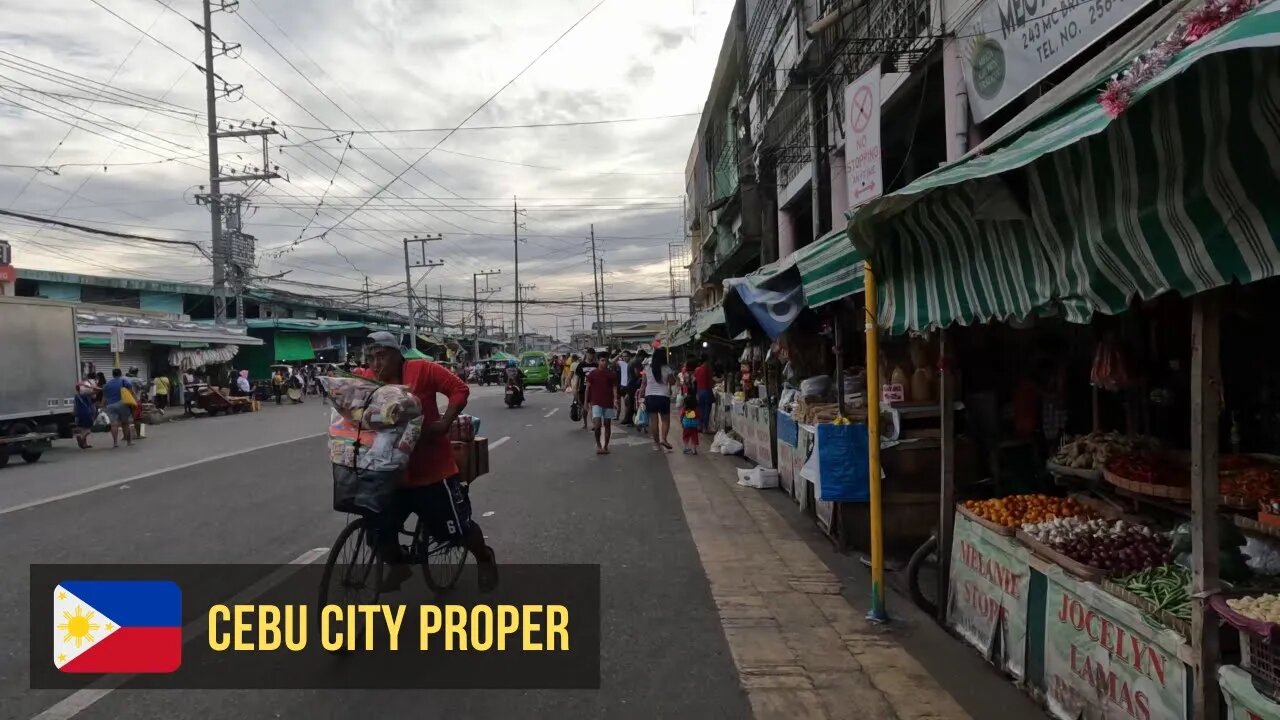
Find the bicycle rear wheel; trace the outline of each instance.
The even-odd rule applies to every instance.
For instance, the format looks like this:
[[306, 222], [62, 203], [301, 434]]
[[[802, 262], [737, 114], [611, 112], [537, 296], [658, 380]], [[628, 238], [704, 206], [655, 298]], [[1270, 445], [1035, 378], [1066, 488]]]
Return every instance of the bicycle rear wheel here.
[[339, 534], [328, 556], [322, 576], [319, 599], [321, 607], [330, 604], [376, 604], [380, 595], [379, 582], [383, 572], [383, 562], [376, 550], [368, 540], [369, 529], [364, 517], [351, 521]]
[[419, 561], [422, 566], [424, 578], [429, 588], [438, 593], [448, 591], [456, 585], [464, 567], [469, 553], [467, 549], [459, 543], [439, 543], [432, 538], [425, 524], [419, 519], [415, 529], [414, 540], [415, 546], [418, 550]]

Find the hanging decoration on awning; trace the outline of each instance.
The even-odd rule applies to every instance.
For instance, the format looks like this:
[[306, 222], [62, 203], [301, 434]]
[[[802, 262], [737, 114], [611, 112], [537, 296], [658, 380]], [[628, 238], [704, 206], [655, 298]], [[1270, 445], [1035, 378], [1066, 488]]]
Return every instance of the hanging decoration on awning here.
[[1099, 97], [1099, 102], [1108, 116], [1114, 119], [1127, 110], [1134, 94], [1140, 87], [1153, 79], [1167, 68], [1179, 52], [1216, 30], [1239, 18], [1260, 4], [1260, 0], [1210, 0], [1202, 6], [1186, 13], [1182, 21], [1171, 33], [1134, 59], [1130, 65], [1112, 78]]
[[193, 370], [209, 365], [225, 363], [231, 361], [238, 352], [238, 346], [219, 346], [211, 348], [191, 349], [175, 349], [170, 352], [168, 358], [170, 366], [184, 370]]

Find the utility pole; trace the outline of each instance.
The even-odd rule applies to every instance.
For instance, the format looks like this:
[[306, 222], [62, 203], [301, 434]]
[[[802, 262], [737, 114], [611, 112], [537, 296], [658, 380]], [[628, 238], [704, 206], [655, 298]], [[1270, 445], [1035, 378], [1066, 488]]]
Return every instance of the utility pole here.
[[[214, 296], [214, 312], [216, 325], [226, 325], [226, 272], [234, 257], [238, 265], [243, 265], [246, 252], [252, 265], [253, 237], [239, 233], [238, 218], [233, 232], [234, 248], [227, 248], [223, 232], [224, 204], [221, 192], [222, 183], [273, 179], [281, 176], [272, 170], [268, 159], [267, 135], [278, 134], [273, 125], [233, 131], [220, 132], [217, 111], [218, 95], [227, 96], [243, 91], [243, 85], [233, 85], [221, 79], [214, 70], [214, 57], [237, 51], [240, 44], [226, 42], [216, 37], [212, 29], [212, 15], [214, 11], [234, 12], [239, 3], [230, 0], [210, 0], [203, 0], [203, 25], [199, 28], [203, 33], [205, 64], [201, 69], [205, 75], [209, 173], [209, 192], [196, 195], [198, 202], [208, 204], [210, 211]], [[218, 144], [219, 138], [257, 136], [262, 138], [263, 168], [228, 176], [222, 175]], [[244, 267], [237, 274], [237, 289], [242, 281]], [[215, 54], [214, 43], [216, 38], [219, 48]], [[237, 209], [241, 198], [237, 197], [235, 201]], [[244, 312], [237, 310], [242, 320]]]
[[593, 284], [594, 292], [594, 301], [597, 331], [596, 336], [599, 343], [602, 336], [603, 331], [601, 315], [601, 285], [603, 279], [597, 276], [597, 251], [594, 233], [594, 224], [590, 225], [590, 239], [592, 251]]
[[536, 285], [531, 284], [517, 285], [517, 295], [518, 323], [516, 332], [517, 352], [523, 348], [522, 340], [524, 315], [519, 309], [525, 296], [525, 291], [536, 289]]
[[[416, 349], [416, 334], [417, 330], [416, 315], [413, 300], [413, 286], [411, 268], [425, 268], [429, 269], [444, 265], [444, 260], [428, 260], [425, 255], [426, 243], [443, 239], [440, 235], [421, 237], [415, 235], [411, 238], [404, 238], [403, 242], [406, 280], [406, 296], [409, 326], [409, 347]], [[419, 255], [411, 264], [408, 246], [412, 243], [418, 245]]]
[[444, 309], [444, 302], [443, 285], [439, 285], [438, 288], [439, 292], [437, 305], [438, 313], [437, 319], [439, 326], [442, 331], [446, 328]]
[[605, 281], [604, 260], [602, 257], [599, 261], [600, 281], [599, 308], [599, 315], [601, 319], [600, 330], [600, 343], [602, 346], [606, 344], [606, 333], [605, 326], [608, 324], [605, 303]]
[[365, 295], [365, 304], [366, 310], [369, 310], [371, 306], [371, 298], [369, 278], [366, 274], [364, 277]]
[[[580, 293], [580, 315], [581, 325], [585, 332], [586, 323], [585, 322], [585, 293]], [[593, 269], [593, 277], [594, 275], [594, 267]]]
[[[500, 269], [481, 271], [480, 273], [473, 273], [473, 306], [474, 324], [476, 329], [476, 333], [473, 345], [473, 360], [478, 360], [480, 355], [479, 343], [480, 329], [480, 317], [478, 311], [478, 278], [482, 276], [488, 277], [502, 273]], [[486, 291], [491, 290], [488, 286], [488, 281], [486, 278]]]
[[521, 227], [519, 220], [520, 215], [528, 213], [518, 208], [517, 198], [513, 194], [513, 244], [514, 266], [515, 298], [515, 317], [514, 324], [516, 336], [516, 353], [518, 354], [520, 350], [519, 344], [520, 340], [521, 316], [520, 293], [521, 287], [519, 279], [519, 258], [518, 249], [520, 240], [518, 232]]

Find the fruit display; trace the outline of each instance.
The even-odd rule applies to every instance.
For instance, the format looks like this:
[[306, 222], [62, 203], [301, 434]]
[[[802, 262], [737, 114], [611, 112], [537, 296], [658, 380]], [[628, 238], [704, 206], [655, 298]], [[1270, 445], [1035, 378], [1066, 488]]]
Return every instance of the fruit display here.
[[1022, 530], [1051, 549], [1079, 563], [1106, 571], [1111, 574], [1128, 575], [1170, 562], [1169, 541], [1165, 536], [1147, 527], [1120, 520], [1087, 519], [1075, 517], [1048, 520], [1037, 524], [1024, 524]]
[[1008, 528], [1015, 528], [1029, 523], [1034, 524], [1057, 518], [1075, 517], [1089, 514], [1089, 509], [1072, 498], [1063, 498], [1036, 494], [1038, 495], [1013, 495], [1002, 498], [983, 500], [970, 500], [963, 503], [963, 507], [979, 517]]
[[1061, 446], [1050, 462], [1058, 466], [1082, 470], [1101, 469], [1113, 457], [1149, 448], [1152, 444], [1149, 440], [1139, 437], [1131, 437], [1118, 433], [1093, 432], [1069, 440]]
[[1236, 612], [1248, 618], [1265, 622], [1280, 623], [1280, 595], [1268, 593], [1261, 595], [1230, 599], [1226, 600], [1227, 605]]
[[1113, 475], [1128, 481], [1153, 485], [1190, 486], [1190, 467], [1155, 453], [1138, 451], [1128, 453], [1114, 457], [1105, 466], [1106, 470]]
[[1147, 569], [1129, 576], [1118, 582], [1119, 586], [1139, 597], [1152, 603], [1156, 610], [1162, 610], [1179, 619], [1190, 620], [1192, 607], [1190, 589], [1192, 579], [1190, 570], [1175, 564], [1166, 564]]
[[1280, 467], [1263, 460], [1245, 455], [1223, 455], [1219, 462], [1219, 485], [1220, 493], [1228, 503], [1252, 508], [1272, 498], [1280, 495]]

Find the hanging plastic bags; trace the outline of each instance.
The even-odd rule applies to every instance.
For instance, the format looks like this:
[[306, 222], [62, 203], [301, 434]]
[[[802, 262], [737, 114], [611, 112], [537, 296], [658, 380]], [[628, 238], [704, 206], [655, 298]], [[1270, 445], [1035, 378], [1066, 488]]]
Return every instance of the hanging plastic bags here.
[[421, 434], [422, 423], [420, 402], [404, 386], [383, 384], [360, 377], [322, 377], [320, 379], [333, 410], [328, 433], [330, 458], [333, 465], [334, 489], [334, 509], [343, 512], [382, 512], [387, 508]]

